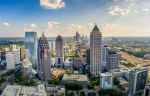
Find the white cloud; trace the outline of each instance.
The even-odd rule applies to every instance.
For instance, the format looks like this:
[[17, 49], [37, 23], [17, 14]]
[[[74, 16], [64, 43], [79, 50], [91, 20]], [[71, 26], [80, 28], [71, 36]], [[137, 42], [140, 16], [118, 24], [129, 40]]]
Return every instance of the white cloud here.
[[75, 24], [71, 24], [70, 28], [71, 27], [73, 29], [80, 29], [85, 28], [81, 25]]
[[83, 25], [77, 24], [68, 24], [62, 23], [55, 21], [49, 21], [48, 23], [48, 27], [46, 31], [46, 33], [52, 36], [62, 35], [63, 36], [74, 36], [76, 32], [77, 31], [81, 33], [82, 34], [87, 34], [88, 30], [88, 27]]
[[11, 25], [7, 22], [3, 22], [3, 25], [7, 27], [9, 27]]
[[35, 24], [30, 24], [30, 27], [34, 28], [39, 27]]
[[113, 0], [111, 1], [117, 2], [121, 1], [122, 2], [134, 2], [138, 0]]
[[149, 14], [146, 14], [150, 12], [150, 6], [149, 8], [150, 4], [150, 0], [112, 0], [113, 2], [113, 3], [110, 7], [108, 11], [109, 14], [113, 16], [125, 16], [130, 14], [133, 15], [137, 15], [135, 16], [140, 15], [147, 15]]
[[40, 0], [40, 5], [45, 8], [48, 9], [57, 9], [64, 8], [65, 7], [65, 3], [64, 0]]
[[116, 16], [124, 16], [129, 14], [131, 10], [128, 8], [121, 8], [118, 6], [114, 6], [112, 7], [111, 7], [108, 13], [111, 15]]
[[[149, 33], [150, 28], [148, 22], [144, 22], [146, 21], [142, 19], [144, 18], [138, 18], [139, 21], [135, 20], [133, 20], [134, 22], [127, 23], [123, 23], [122, 21], [122, 23], [112, 22], [106, 22], [106, 23], [102, 25], [103, 31], [102, 31], [104, 36], [124, 36], [122, 37], [126, 36], [130, 36], [133, 37], [138, 36], [136, 37], [143, 36], [150, 36], [150, 31]], [[128, 22], [127, 20], [126, 22]]]
[[39, 27], [37, 24], [32, 23], [33, 24], [24, 24], [24, 31], [36, 31], [40, 28]]
[[149, 12], [150, 10], [149, 8], [145, 8], [143, 9], [142, 10], [142, 11], [147, 12]]
[[49, 21], [48, 24], [48, 29], [51, 29], [58, 26], [59, 24], [60, 26], [60, 23], [55, 21]]

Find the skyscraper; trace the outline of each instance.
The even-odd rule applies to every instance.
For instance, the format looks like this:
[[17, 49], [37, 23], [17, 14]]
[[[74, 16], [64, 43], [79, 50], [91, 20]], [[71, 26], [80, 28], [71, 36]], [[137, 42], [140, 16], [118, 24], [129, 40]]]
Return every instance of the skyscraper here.
[[38, 65], [37, 69], [38, 75], [42, 81], [43, 80], [46, 81], [51, 79], [51, 62], [50, 57], [51, 59], [50, 55], [50, 51], [48, 42], [47, 38], [43, 35], [45, 34], [42, 34], [42, 38], [41, 36], [38, 42]]
[[58, 35], [55, 42], [57, 43], [55, 43], [56, 51], [56, 66], [61, 67], [63, 67], [63, 54], [64, 50], [63, 43], [63, 38], [59, 35]]
[[121, 55], [117, 52], [116, 52], [108, 47], [109, 46], [104, 45], [102, 48], [102, 67], [101, 65], [102, 69], [101, 67], [102, 71], [103, 72], [107, 72], [112, 70], [115, 69], [119, 68], [120, 56]]
[[81, 37], [80, 36], [79, 32], [76, 32], [75, 39], [76, 42], [80, 42]]
[[135, 70], [131, 70], [129, 73], [129, 88], [128, 93], [129, 91], [128, 96], [142, 96], [142, 95], [144, 92], [145, 85], [147, 81], [148, 75], [148, 70], [146, 69], [133, 69]]
[[98, 27], [97, 26], [96, 24], [92, 31], [90, 35], [90, 73], [95, 76], [98, 76], [101, 71], [101, 50], [102, 36], [100, 31]]
[[108, 70], [108, 54], [109, 50], [107, 45], [103, 45], [102, 48], [102, 69], [101, 67], [102, 71], [103, 72], [109, 71]]
[[108, 71], [115, 69], [118, 69], [119, 67], [120, 58], [120, 54], [114, 51], [109, 50], [107, 58], [108, 58], [107, 61], [108, 59], [107, 64], [108, 62], [107, 67]]
[[26, 52], [27, 53], [26, 51], [28, 51], [24, 48], [20, 48], [20, 61], [23, 61], [27, 56]]
[[34, 67], [36, 67], [36, 62], [37, 64], [36, 60], [37, 62], [37, 33], [35, 32], [25, 32], [25, 47], [28, 51], [28, 54], [29, 58], [31, 61]]

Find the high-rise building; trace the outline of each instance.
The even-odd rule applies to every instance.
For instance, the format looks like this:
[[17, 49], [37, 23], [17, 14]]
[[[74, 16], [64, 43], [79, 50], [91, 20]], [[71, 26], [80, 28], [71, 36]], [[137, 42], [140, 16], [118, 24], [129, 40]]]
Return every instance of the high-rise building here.
[[28, 54], [29, 58], [31, 61], [34, 67], [36, 67], [36, 62], [37, 64], [36, 60], [37, 62], [37, 33], [35, 32], [25, 32], [25, 47], [28, 51]]
[[25, 48], [20, 48], [20, 61], [22, 61], [26, 58], [27, 54], [25, 53], [27, 53]]
[[107, 72], [112, 70], [115, 69], [119, 68], [120, 58], [120, 54], [119, 53], [112, 50], [106, 45], [105, 45], [103, 46], [102, 47], [102, 69], [101, 67], [102, 71], [103, 72]]
[[129, 88], [128, 92], [129, 92], [128, 96], [142, 96], [144, 93], [145, 84], [146, 84], [148, 76], [148, 71], [145, 69], [134, 69], [136, 70], [131, 70], [129, 73]]
[[99, 76], [99, 75], [101, 71], [101, 47], [102, 39], [102, 35], [98, 27], [97, 26], [96, 24], [92, 31], [90, 35], [90, 74], [91, 74], [95, 76]]
[[73, 69], [78, 70], [80, 69], [83, 64], [81, 58], [79, 57], [75, 58], [74, 57]]
[[108, 62], [107, 67], [108, 71], [115, 69], [118, 69], [119, 68], [120, 58], [120, 54], [114, 51], [109, 50], [108, 53], [107, 60], [107, 64]]
[[109, 49], [107, 45], [103, 45], [105, 46], [102, 46], [102, 72], [104, 72], [108, 71], [108, 53]]
[[64, 51], [63, 38], [59, 35], [58, 35], [55, 42], [57, 43], [55, 43], [56, 51], [56, 66], [61, 67], [63, 67], [63, 62], [64, 64], [63, 57], [64, 53], [63, 55]]
[[6, 61], [6, 54], [5, 50], [2, 50], [0, 53], [1, 56], [0, 57], [1, 62], [2, 60]]
[[80, 32], [76, 32], [75, 41], [80, 42], [81, 37], [79, 33]]
[[44, 35], [44, 34], [41, 35], [43, 36], [39, 38], [38, 45], [38, 64], [37, 68], [38, 76], [39, 76], [41, 80], [46, 81], [51, 79], [51, 60], [50, 51], [49, 44], [47, 39]]
[[86, 63], [89, 67], [90, 64], [90, 48], [86, 50]]

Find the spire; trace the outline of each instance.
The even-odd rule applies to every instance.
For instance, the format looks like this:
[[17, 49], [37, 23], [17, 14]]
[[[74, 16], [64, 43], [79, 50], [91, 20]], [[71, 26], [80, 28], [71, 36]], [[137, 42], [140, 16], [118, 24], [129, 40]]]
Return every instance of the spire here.
[[99, 31], [99, 29], [96, 23], [93, 29], [93, 31]]

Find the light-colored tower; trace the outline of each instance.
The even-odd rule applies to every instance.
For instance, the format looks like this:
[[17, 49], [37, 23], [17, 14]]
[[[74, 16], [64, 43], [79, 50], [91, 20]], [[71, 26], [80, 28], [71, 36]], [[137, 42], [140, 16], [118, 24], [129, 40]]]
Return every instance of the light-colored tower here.
[[55, 40], [56, 44], [55, 42], [56, 52], [56, 66], [61, 67], [63, 67], [63, 57], [64, 49], [63, 44], [63, 40], [62, 36], [58, 35], [56, 38], [56, 42]]
[[102, 36], [100, 31], [98, 27], [97, 26], [96, 24], [92, 31], [90, 35], [90, 74], [93, 76], [99, 76], [99, 75], [101, 71], [101, 50]]
[[50, 57], [51, 59], [50, 55], [50, 51], [48, 41], [46, 37], [45, 38], [44, 34], [42, 34], [42, 38], [41, 36], [38, 42], [38, 69], [37, 67], [38, 76], [39, 76], [41, 80], [46, 81], [51, 79], [51, 61]]

